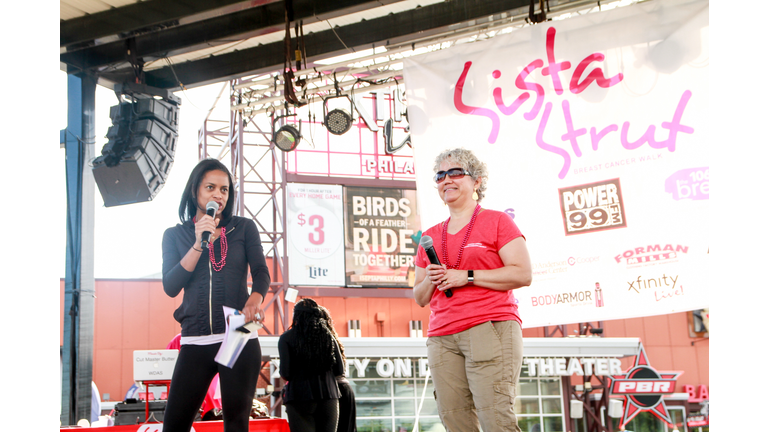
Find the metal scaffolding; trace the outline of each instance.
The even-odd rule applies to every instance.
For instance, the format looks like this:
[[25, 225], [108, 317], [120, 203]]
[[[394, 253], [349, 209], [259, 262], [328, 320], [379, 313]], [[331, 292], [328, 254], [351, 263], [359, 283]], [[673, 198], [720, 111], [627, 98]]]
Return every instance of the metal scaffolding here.
[[[199, 159], [212, 158], [218, 159], [230, 169], [234, 179], [235, 191], [231, 195], [235, 200], [235, 215], [252, 218], [258, 227], [264, 252], [271, 270], [272, 282], [262, 307], [266, 314], [271, 307], [275, 323], [273, 329], [263, 328], [270, 334], [279, 335], [289, 327], [285, 296], [288, 285], [286, 277], [288, 268], [285, 239], [286, 172], [284, 155], [271, 141], [271, 124], [266, 116], [243, 117], [242, 112], [230, 110], [228, 122], [207, 117], [198, 134]], [[240, 83], [237, 79], [229, 82], [229, 101], [232, 106], [240, 99], [242, 90], [235, 87]]]

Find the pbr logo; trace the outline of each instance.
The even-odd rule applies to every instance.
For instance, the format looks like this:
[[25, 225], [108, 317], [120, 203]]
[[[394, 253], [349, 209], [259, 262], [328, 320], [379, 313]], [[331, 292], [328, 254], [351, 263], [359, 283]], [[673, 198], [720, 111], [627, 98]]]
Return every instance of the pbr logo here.
[[663, 400], [663, 394], [672, 394], [675, 389], [676, 380], [683, 372], [658, 372], [650, 366], [643, 346], [641, 344], [639, 353], [636, 357], [635, 365], [622, 375], [614, 375], [611, 379], [610, 389], [612, 394], [625, 396], [624, 411], [620, 426], [624, 426], [633, 418], [642, 411], [649, 411], [654, 415], [668, 424], [672, 424], [672, 420]]

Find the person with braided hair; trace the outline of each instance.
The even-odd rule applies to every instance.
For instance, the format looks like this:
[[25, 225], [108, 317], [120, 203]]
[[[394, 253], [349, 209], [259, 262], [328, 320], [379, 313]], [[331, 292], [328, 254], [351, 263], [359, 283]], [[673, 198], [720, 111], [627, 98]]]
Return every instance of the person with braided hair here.
[[[342, 374], [336, 376], [337, 383], [341, 394], [339, 401], [339, 420], [336, 432], [357, 432], [356, 425], [356, 411], [355, 394], [346, 376]], [[346, 365], [346, 357], [344, 352], [344, 348], [335, 329], [332, 317], [327, 309], [323, 306], [319, 306], [322, 313], [328, 324], [334, 338], [340, 349], [342, 365]]]
[[339, 399], [341, 395], [335, 376], [344, 375], [344, 365], [339, 345], [334, 337], [329, 323], [317, 303], [310, 298], [304, 298], [296, 303], [291, 327], [280, 336], [278, 343], [280, 362], [279, 370], [281, 377], [287, 381], [283, 398], [291, 431], [312, 432], [336, 432], [339, 416]]

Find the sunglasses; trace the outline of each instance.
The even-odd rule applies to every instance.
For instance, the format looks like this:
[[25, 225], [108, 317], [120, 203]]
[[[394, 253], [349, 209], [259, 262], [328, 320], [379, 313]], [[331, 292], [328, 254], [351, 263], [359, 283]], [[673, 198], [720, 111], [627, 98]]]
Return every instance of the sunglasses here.
[[465, 169], [456, 167], [457, 168], [452, 168], [445, 171], [438, 171], [435, 175], [434, 179], [436, 183], [440, 183], [444, 180], [447, 175], [452, 179], [460, 179], [467, 175], [471, 175], [471, 173]]

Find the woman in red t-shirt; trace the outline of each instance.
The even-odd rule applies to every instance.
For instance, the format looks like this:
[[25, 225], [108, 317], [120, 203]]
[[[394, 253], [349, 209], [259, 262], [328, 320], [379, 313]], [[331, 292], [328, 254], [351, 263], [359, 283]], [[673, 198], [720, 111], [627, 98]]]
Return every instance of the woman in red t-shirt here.
[[423, 248], [419, 248], [416, 260], [415, 301], [423, 307], [429, 304], [431, 312], [428, 333], [428, 358], [441, 420], [449, 432], [460, 431], [520, 431], [513, 409], [516, 387], [522, 362], [522, 341], [521, 320], [512, 290], [531, 284], [531, 266], [525, 239], [509, 215], [505, 213], [481, 208], [479, 204], [487, 187], [487, 167], [471, 151], [464, 149], [446, 150], [437, 156], [434, 169], [438, 192], [448, 208], [451, 217], [423, 233], [433, 239], [433, 247], [442, 265], [431, 264]]

